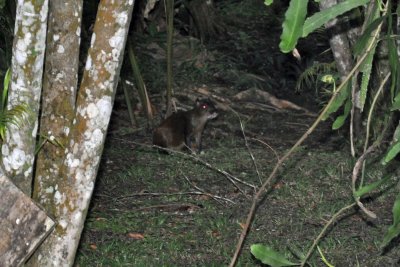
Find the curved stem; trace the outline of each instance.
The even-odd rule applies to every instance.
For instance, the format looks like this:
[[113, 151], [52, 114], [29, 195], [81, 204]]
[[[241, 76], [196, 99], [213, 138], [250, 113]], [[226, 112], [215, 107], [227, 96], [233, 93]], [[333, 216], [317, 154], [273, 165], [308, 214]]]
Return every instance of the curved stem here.
[[324, 227], [320, 233], [314, 241], [312, 245], [308, 251], [305, 257], [302, 261], [300, 266], [302, 267], [304, 266], [314, 250], [316, 246], [324, 235], [329, 227], [331, 225], [336, 221], [339, 216], [347, 210], [355, 206], [356, 204], [357, 203], [353, 203], [349, 205], [345, 207], [344, 207], [337, 212], [332, 217]]

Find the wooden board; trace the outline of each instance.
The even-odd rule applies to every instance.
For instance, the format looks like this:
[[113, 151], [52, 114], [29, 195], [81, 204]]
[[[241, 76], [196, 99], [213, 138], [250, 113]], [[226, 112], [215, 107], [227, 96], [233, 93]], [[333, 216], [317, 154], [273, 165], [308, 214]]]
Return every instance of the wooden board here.
[[20, 266], [34, 251], [37, 248], [54, 226], [54, 221], [47, 216], [45, 212], [40, 209], [33, 201], [20, 190], [6, 177], [0, 175], [0, 267], [5, 267]]

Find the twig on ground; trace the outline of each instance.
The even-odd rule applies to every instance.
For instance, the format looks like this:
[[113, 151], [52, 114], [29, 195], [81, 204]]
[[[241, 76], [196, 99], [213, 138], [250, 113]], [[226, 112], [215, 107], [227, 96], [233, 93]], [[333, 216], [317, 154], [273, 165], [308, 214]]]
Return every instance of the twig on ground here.
[[197, 191], [187, 191], [189, 192], [185, 192], [165, 193], [160, 193], [142, 192], [136, 193], [123, 196], [115, 198], [117, 201], [125, 199], [140, 197], [145, 196], [151, 196], [162, 197], [167, 196], [186, 195], [206, 195], [212, 197], [216, 199], [220, 199], [230, 203], [235, 204], [235, 202], [229, 199], [210, 194], [205, 192]]
[[274, 153], [277, 160], [278, 161], [279, 161], [279, 157], [276, 151], [268, 144], [262, 140], [254, 138], [252, 138], [250, 139], [258, 142], [259, 142], [264, 145], [266, 146]]
[[372, 145], [359, 157], [354, 166], [352, 174], [352, 189], [355, 200], [360, 209], [368, 216], [374, 219], [378, 218], [377, 217], [376, 214], [371, 211], [370, 211], [361, 203], [360, 198], [355, 196], [356, 188], [356, 183], [358, 175], [359, 174], [364, 162], [367, 155], [373, 151], [376, 147], [375, 145]]
[[260, 185], [262, 185], [262, 181], [260, 173], [257, 166], [257, 163], [253, 154], [249, 146], [247, 137], [245, 133], [243, 124], [241, 119], [238, 113], [236, 113], [232, 108], [232, 112], [236, 115], [238, 119], [240, 124], [241, 130], [245, 143], [245, 145], [251, 158], [260, 183]]
[[151, 148], [156, 148], [173, 154], [177, 154], [184, 157], [189, 158], [201, 163], [208, 168], [217, 172], [224, 175], [247, 199], [248, 197], [244, 191], [239, 187], [237, 183], [247, 186], [253, 189], [257, 189], [257, 186], [242, 180], [231, 174], [212, 165], [194, 154], [189, 154], [184, 152], [166, 148], [154, 145], [145, 144], [129, 140], [113, 137], [113, 139], [125, 142], [134, 144], [139, 146]]
[[206, 191], [196, 185], [192, 182], [191, 182], [187, 176], [182, 173], [183, 177], [187, 180], [188, 183], [196, 189], [199, 191], [195, 193], [208, 196], [212, 198], [216, 201], [221, 204], [219, 200], [221, 200], [232, 203], [232, 204], [236, 204], [235, 202], [230, 199], [226, 198], [220, 196], [205, 192]]
[[302, 261], [300, 266], [303, 267], [306, 263], [309, 257], [310, 257], [316, 246], [319, 242], [320, 240], [325, 234], [330, 225], [332, 225], [339, 217], [339, 216], [347, 210], [355, 206], [356, 204], [357, 203], [353, 203], [343, 208], [333, 215], [331, 219], [329, 220], [321, 231], [320, 233], [314, 241], [312, 245], [308, 251], [305, 257]]

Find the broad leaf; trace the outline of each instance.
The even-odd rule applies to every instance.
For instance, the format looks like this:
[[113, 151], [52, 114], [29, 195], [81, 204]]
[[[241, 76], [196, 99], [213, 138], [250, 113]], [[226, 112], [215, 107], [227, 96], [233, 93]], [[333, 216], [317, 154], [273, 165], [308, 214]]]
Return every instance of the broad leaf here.
[[348, 83], [344, 86], [347, 88], [343, 88], [336, 97], [332, 103], [323, 117], [322, 120], [326, 120], [329, 116], [331, 114], [337, 111], [343, 104], [347, 99], [349, 95], [350, 89], [350, 83]]
[[298, 263], [293, 263], [288, 260], [281, 254], [268, 247], [261, 244], [255, 244], [251, 245], [251, 252], [256, 258], [262, 262], [262, 263], [267, 264], [273, 267], [290, 266], [298, 265]]
[[[367, 57], [363, 62], [361, 67], [362, 77], [361, 85], [360, 90], [359, 102], [357, 106], [363, 111], [364, 106], [367, 95], [368, 87], [371, 74], [372, 66], [376, 47], [376, 43], [375, 43], [369, 53]], [[372, 15], [370, 19], [371, 21], [375, 19], [379, 18], [380, 13], [379, 10], [378, 5], [375, 5], [375, 8]], [[371, 42], [377, 42], [372, 38], [374, 37], [370, 37], [366, 43], [366, 47], [373, 43]], [[375, 34], [371, 32], [370, 35], [371, 35]]]
[[390, 176], [389, 175], [384, 178], [380, 180], [370, 184], [366, 185], [362, 187], [356, 191], [355, 190], [354, 196], [357, 197], [361, 197], [366, 194], [370, 192], [378, 187], [389, 180]]
[[293, 50], [296, 46], [297, 42], [303, 31], [303, 26], [304, 22], [307, 12], [307, 8], [308, 0], [291, 0], [290, 4], [285, 14], [285, 19], [282, 26], [283, 30], [280, 38], [281, 40], [279, 45], [280, 49], [283, 53], [287, 53]]
[[394, 100], [394, 103], [392, 104], [391, 111], [392, 111], [400, 109], [400, 93], [399, 93], [395, 96]]
[[399, 87], [399, 60], [397, 52], [397, 47], [395, 41], [392, 39], [388, 39], [388, 50], [389, 63], [391, 71], [391, 83], [390, 87], [391, 99], [393, 99], [395, 94], [396, 84], [398, 89]]
[[372, 22], [358, 39], [354, 45], [352, 49], [353, 49], [354, 56], [359, 56], [366, 48], [368, 44], [370, 39], [371, 39], [372, 33], [378, 26], [382, 21], [382, 20], [386, 18], [386, 16], [384, 16], [378, 18]]
[[400, 149], [400, 141], [398, 141], [392, 145], [389, 149], [387, 153], [384, 158], [382, 163], [385, 164], [386, 164], [392, 160], [398, 153], [399, 155]]
[[367, 95], [368, 87], [371, 74], [373, 60], [376, 46], [374, 46], [374, 48], [370, 51], [368, 55], [362, 64], [361, 70], [362, 74], [362, 79], [360, 89], [360, 93], [358, 102], [359, 102], [357, 106], [359, 107], [362, 112], [364, 107]]
[[264, 0], [264, 4], [267, 6], [271, 5], [273, 2], [273, 0]]
[[[354, 8], [365, 4], [371, 1], [369, 0], [348, 0], [316, 13], [312, 16], [306, 19], [304, 24], [302, 37], [305, 37], [315, 30], [319, 28], [332, 19]], [[302, 2], [301, 0], [297, 2]]]
[[347, 99], [345, 106], [344, 111], [342, 115], [338, 116], [332, 125], [332, 129], [335, 130], [336, 130], [342, 127], [348, 116], [350, 112], [351, 108], [351, 103], [352, 105], [351, 99]]
[[382, 243], [382, 247], [386, 246], [391, 240], [400, 234], [400, 193], [397, 197], [392, 210], [393, 214], [393, 223], [389, 228], [386, 234], [385, 233], [384, 239]]
[[3, 112], [5, 111], [7, 104], [7, 100], [9, 85], [11, 78], [11, 72], [10, 68], [9, 68], [6, 73], [6, 74], [4, 78], [3, 89], [1, 101], [0, 111]]

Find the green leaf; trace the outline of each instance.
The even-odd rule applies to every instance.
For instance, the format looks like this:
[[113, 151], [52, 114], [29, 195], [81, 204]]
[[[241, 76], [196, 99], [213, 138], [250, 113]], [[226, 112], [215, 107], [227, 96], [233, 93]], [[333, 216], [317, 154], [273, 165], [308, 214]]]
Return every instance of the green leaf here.
[[387, 232], [384, 237], [381, 247], [383, 247], [390, 243], [391, 240], [400, 234], [400, 193], [397, 197], [392, 210], [393, 214], [393, 224], [389, 227]]
[[357, 104], [362, 112], [364, 107], [367, 95], [368, 87], [371, 74], [373, 60], [376, 46], [374, 46], [374, 47], [367, 56], [363, 63], [362, 64], [361, 70], [362, 74], [362, 79], [360, 87], [359, 103]]
[[391, 161], [400, 151], [400, 141], [398, 141], [392, 145], [389, 149], [382, 162], [384, 165]]
[[3, 9], [5, 5], [6, 1], [7, 0], [0, 0], [0, 9]]
[[9, 85], [11, 78], [11, 72], [10, 68], [9, 68], [6, 73], [5, 77], [4, 78], [3, 89], [1, 101], [0, 105], [0, 112], [4, 112], [6, 108], [7, 104], [7, 100]]
[[[303, 31], [302, 37], [305, 37], [315, 30], [319, 28], [332, 19], [354, 8], [365, 4], [371, 1], [369, 0], [348, 0], [337, 4], [331, 7], [316, 13], [310, 17], [304, 22]], [[297, 2], [302, 2], [301, 0]]]
[[342, 106], [344, 102], [348, 99], [350, 90], [350, 83], [345, 84], [346, 88], [342, 89], [336, 97], [332, 103], [323, 117], [322, 120], [326, 120], [329, 116], [331, 114], [335, 112]]
[[[360, 89], [359, 101], [358, 105], [362, 112], [364, 107], [367, 95], [368, 87], [370, 79], [373, 61], [376, 47], [376, 42], [363, 62], [361, 66], [360, 70], [362, 73], [362, 79]], [[375, 9], [372, 14], [370, 20], [372, 20], [378, 18], [380, 14], [379, 10], [378, 5], [375, 5]], [[371, 32], [367, 42], [366, 45], [370, 45], [373, 41], [372, 34], [372, 32]]]
[[264, 4], [267, 6], [271, 5], [273, 2], [273, 0], [264, 0]]
[[251, 253], [259, 260], [264, 264], [267, 264], [273, 267], [290, 266], [298, 265], [300, 263], [295, 263], [291, 262], [288, 260], [281, 254], [268, 247], [261, 244], [255, 244], [251, 245]]
[[288, 53], [294, 49], [300, 36], [301, 36], [303, 30], [302, 29], [303, 25], [307, 12], [307, 8], [308, 0], [291, 0], [290, 4], [285, 14], [285, 19], [282, 26], [283, 29], [280, 37], [281, 41], [279, 45], [280, 49], [283, 53]]
[[364, 186], [360, 188], [356, 191], [354, 192], [354, 196], [359, 198], [375, 189], [381, 185], [389, 180], [390, 176], [389, 175], [384, 178], [380, 180], [370, 184]]
[[352, 103], [350, 99], [347, 99], [344, 110], [343, 115], [338, 116], [332, 125], [332, 129], [335, 130], [336, 130], [342, 127], [347, 118], [349, 114], [351, 109], [351, 105]]
[[371, 39], [372, 33], [378, 26], [382, 21], [382, 20], [386, 18], [385, 16], [378, 18], [372, 22], [358, 39], [354, 45], [352, 49], [353, 49], [354, 56], [358, 56], [365, 50], [370, 39]]
[[391, 111], [392, 111], [400, 109], [400, 93], [399, 93], [395, 96], [394, 100], [394, 103], [392, 104]]
[[389, 38], [388, 41], [388, 47], [389, 53], [388, 53], [390, 69], [391, 69], [391, 87], [390, 89], [391, 97], [393, 100], [395, 94], [396, 84], [398, 87], [399, 79], [399, 60], [397, 52], [397, 47], [395, 41], [395, 40]]

